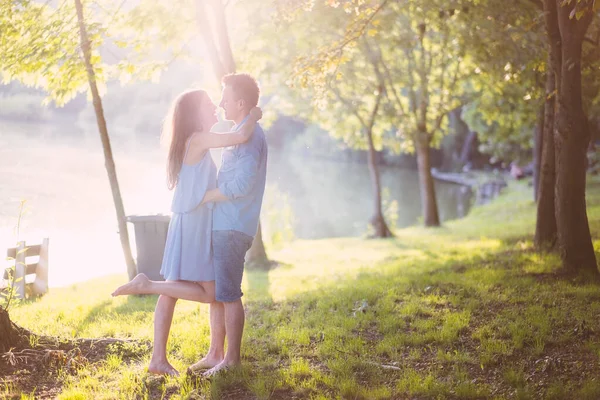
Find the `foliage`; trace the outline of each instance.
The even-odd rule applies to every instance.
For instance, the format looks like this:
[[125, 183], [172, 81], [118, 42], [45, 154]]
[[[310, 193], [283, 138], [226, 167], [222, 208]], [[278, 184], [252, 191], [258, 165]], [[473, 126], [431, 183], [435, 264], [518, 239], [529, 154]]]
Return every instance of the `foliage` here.
[[473, 78], [472, 85], [477, 94], [474, 100], [464, 108], [462, 116], [472, 130], [476, 131], [481, 144], [480, 150], [493, 156], [497, 160], [517, 160], [524, 163], [530, 161], [533, 144], [533, 132], [539, 110], [545, 100], [545, 71], [547, 70], [544, 20], [541, 8], [529, 0], [518, 0], [519, 7], [508, 9], [498, 2], [488, 1], [473, 9], [472, 13], [477, 26], [471, 51], [478, 66], [478, 73]]
[[488, 84], [476, 99], [464, 107], [461, 117], [466, 121], [470, 129], [477, 132], [480, 143], [479, 150], [492, 156], [492, 160], [515, 160], [524, 164], [531, 160], [531, 150], [533, 146], [533, 132], [536, 122], [536, 118], [542, 103], [540, 96], [544, 92], [538, 87], [532, 88], [535, 98], [524, 90], [521, 82], [505, 82], [498, 84]]
[[[0, 61], [0, 77], [3, 83], [17, 80], [30, 87], [40, 88], [49, 94], [47, 101], [53, 100], [58, 105], [63, 105], [79, 93], [88, 91], [86, 72], [80, 52], [79, 30], [73, 3], [65, 1], [54, 4], [47, 2], [43, 3], [27, 0], [12, 1], [4, 0], [0, 2], [0, 30], [3, 34], [0, 40], [0, 52], [4, 55]], [[182, 52], [186, 42], [176, 45], [173, 40], [186, 26], [186, 19], [165, 10], [172, 10], [165, 4], [147, 1], [128, 9], [122, 9], [124, 2], [115, 0], [104, 0], [100, 2], [85, 2], [87, 27], [92, 53], [92, 62], [101, 93], [105, 92], [107, 82], [118, 78], [123, 84], [133, 80], [158, 79], [160, 71], [166, 67], [170, 58]], [[170, 52], [156, 53], [160, 46], [172, 48]], [[176, 8], [183, 13], [187, 11], [186, 7]], [[162, 12], [163, 18], [154, 18]], [[153, 57], [148, 57], [151, 50]]]
[[[297, 38], [294, 50], [297, 57], [292, 69], [290, 84], [311, 93], [303, 98], [311, 100], [319, 110], [320, 121], [329, 121], [329, 125], [338, 127], [349, 123], [344, 116], [360, 107], [368, 110], [379, 85], [385, 85], [386, 100], [383, 106], [384, 124], [378, 129], [381, 143], [397, 151], [411, 152], [418, 133], [436, 146], [445, 130], [445, 119], [447, 112], [464, 102], [468, 87], [465, 80], [473, 73], [474, 68], [466, 51], [470, 34], [467, 2], [410, 2], [406, 5], [393, 2], [316, 2], [304, 3], [304, 7], [292, 7], [286, 22], [289, 32]], [[342, 133], [357, 131], [343, 126]], [[339, 97], [346, 99], [345, 105], [340, 105]], [[349, 110], [342, 114], [344, 108]]]

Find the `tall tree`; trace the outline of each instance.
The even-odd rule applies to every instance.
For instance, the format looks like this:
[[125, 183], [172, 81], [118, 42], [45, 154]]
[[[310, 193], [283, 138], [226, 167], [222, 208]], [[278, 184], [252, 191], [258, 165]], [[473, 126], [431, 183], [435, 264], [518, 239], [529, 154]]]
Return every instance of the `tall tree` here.
[[348, 60], [337, 68], [341, 78], [329, 81], [329, 86], [324, 99], [327, 103], [322, 105], [313, 115], [313, 119], [319, 121], [332, 135], [342, 138], [345, 143], [353, 147], [367, 150], [367, 159], [372, 188], [373, 212], [370, 222], [373, 237], [380, 238], [386, 238], [394, 236], [386, 222], [382, 206], [382, 192], [380, 174], [377, 157], [377, 151], [381, 146], [386, 125], [381, 123], [382, 117], [381, 109], [385, 99], [385, 85], [383, 77], [379, 70], [381, 61], [368, 44], [367, 39], [362, 39], [360, 45], [348, 51], [346, 56]]
[[536, 248], [541, 251], [551, 251], [556, 248], [558, 236], [557, 228], [555, 199], [556, 173], [555, 130], [555, 121], [557, 97], [557, 86], [561, 72], [559, 67], [562, 63], [560, 31], [559, 32], [556, 3], [543, 1], [542, 7], [545, 17], [547, 52], [546, 97], [544, 111], [544, 123], [542, 137], [542, 154], [539, 193], [537, 205], [537, 211], [536, 228], [534, 240]]
[[[587, 215], [585, 195], [586, 181], [586, 164], [590, 133], [587, 118], [584, 112], [582, 94], [582, 48], [586, 33], [593, 19], [598, 4], [587, 0], [568, 1], [560, 0], [544, 0], [544, 9], [547, 15], [556, 18], [546, 18], [548, 32], [555, 32], [557, 24], [560, 37], [559, 47], [560, 57], [552, 57], [552, 69], [555, 75], [557, 98], [556, 96], [554, 131], [556, 170], [555, 199], [555, 210], [559, 249], [564, 268], [569, 271], [580, 272], [600, 277], [591, 238]], [[549, 34], [549, 41], [554, 38]]]
[[[213, 69], [219, 85], [223, 76], [236, 72], [236, 66], [229, 37], [225, 6], [222, 0], [197, 0], [197, 12], [198, 26], [202, 36], [210, 58]], [[249, 265], [259, 268], [267, 268], [270, 264], [265, 248], [262, 236], [262, 227], [259, 221], [257, 233], [254, 239], [251, 247], [246, 254], [246, 260]]]
[[[467, 39], [470, 35], [468, 18], [461, 4], [469, 2], [432, 0], [426, 3], [411, 1], [402, 4], [390, 1], [349, 1], [325, 2], [325, 6], [340, 8], [339, 12], [345, 18], [340, 24], [328, 26], [329, 30], [335, 30], [335, 39], [331, 40], [332, 35], [325, 37], [321, 46], [314, 46], [294, 64], [294, 79], [301, 84], [326, 93], [328, 86], [324, 82], [337, 78], [338, 67], [349, 60], [345, 53], [357, 44], [360, 38], [367, 36], [380, 60], [379, 72], [383, 78], [387, 95], [386, 101], [395, 111], [387, 114], [390, 128], [396, 128], [395, 143], [385, 142], [391, 147], [406, 152], [417, 152], [423, 218], [425, 226], [438, 226], [440, 222], [433, 179], [431, 173], [430, 150], [432, 146], [438, 146], [442, 136], [446, 133], [447, 113], [461, 104], [467, 89], [465, 82], [473, 70], [466, 51]], [[323, 16], [322, 3], [308, 2], [291, 3], [285, 0], [277, 2], [284, 11], [282, 15], [292, 21], [304, 13], [309, 13], [314, 25], [320, 23]], [[310, 32], [310, 24], [305, 18], [301, 26]]]
[[[16, 2], [1, 2], [2, 14], [0, 21], [4, 39], [0, 42], [0, 50], [3, 55], [0, 65], [3, 81], [17, 80], [27, 85], [44, 89], [57, 104], [61, 105], [73, 98], [79, 92], [86, 91], [86, 81], [91, 91], [105, 158], [105, 165], [109, 179], [118, 222], [120, 239], [128, 274], [131, 279], [136, 273], [136, 266], [131, 253], [123, 203], [120, 192], [105, 119], [103, 114], [98, 82], [104, 84], [108, 78], [107, 65], [101, 66], [101, 57], [97, 51], [108, 35], [107, 20], [96, 19], [93, 23], [87, 22], [84, 16], [82, 4], [78, 1], [75, 5], [63, 2], [55, 7], [45, 4], [38, 4], [24, 0]], [[111, 69], [113, 73], [119, 74], [125, 65], [118, 65]], [[83, 57], [79, 57], [79, 49], [83, 50]]]
[[81, 49], [89, 86], [91, 91], [96, 118], [105, 158], [105, 167], [107, 171], [116, 212], [119, 230], [119, 235], [127, 268], [128, 275], [130, 280], [136, 276], [137, 272], [137, 268], [131, 252], [126, 217], [119, 185], [106, 122], [102, 105], [102, 101], [99, 93], [92, 58], [92, 53], [91, 42], [89, 38], [81, 0], [74, 0], [79, 28]]

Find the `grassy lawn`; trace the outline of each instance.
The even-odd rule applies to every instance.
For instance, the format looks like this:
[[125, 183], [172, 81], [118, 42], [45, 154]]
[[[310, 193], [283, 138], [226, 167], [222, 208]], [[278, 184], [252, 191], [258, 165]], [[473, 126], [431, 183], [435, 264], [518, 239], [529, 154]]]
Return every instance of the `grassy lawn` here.
[[[532, 238], [535, 222], [535, 206], [527, 184], [512, 183], [506, 194], [489, 205], [474, 209], [467, 218], [447, 223], [440, 229], [409, 228], [398, 231], [396, 239], [375, 241], [352, 238], [294, 242], [284, 250], [270, 254], [282, 264], [271, 272], [247, 272], [244, 280], [247, 315], [242, 367], [210, 381], [195, 377], [162, 378], [150, 376], [144, 371], [150, 356], [146, 347], [133, 344], [110, 346], [103, 360], [81, 368], [76, 374], [59, 371], [56, 377], [58, 399], [171, 398], [289, 399], [488, 398], [600, 399], [600, 288], [596, 285], [567, 280], [553, 275], [560, 263], [556, 256], [541, 256], [532, 251]], [[40, 300], [20, 304], [10, 314], [17, 323], [41, 334], [70, 338], [112, 337], [151, 340], [155, 296], [111, 299], [110, 292], [126, 278], [114, 276], [52, 291]], [[182, 301], [177, 306], [169, 344], [170, 357], [175, 367], [182, 371], [206, 352], [209, 344], [208, 306]], [[600, 237], [600, 180], [589, 181], [588, 213], [594, 239]], [[0, 396], [11, 397], [22, 393], [10, 378], [0, 378]], [[600, 249], [600, 240], [594, 240], [595, 249]], [[29, 392], [22, 398], [37, 397]]]

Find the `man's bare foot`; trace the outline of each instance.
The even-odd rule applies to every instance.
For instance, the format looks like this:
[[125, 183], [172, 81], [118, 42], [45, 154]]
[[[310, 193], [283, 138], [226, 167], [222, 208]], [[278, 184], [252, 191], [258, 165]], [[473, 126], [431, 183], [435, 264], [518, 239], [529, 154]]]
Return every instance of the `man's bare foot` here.
[[146, 275], [141, 273], [128, 283], [117, 288], [112, 294], [112, 296], [126, 295], [137, 294], [144, 294], [146, 289], [149, 285], [150, 281]]
[[219, 364], [223, 361], [222, 357], [212, 357], [207, 355], [207, 356], [203, 358], [199, 361], [189, 367], [188, 368], [188, 372], [192, 373], [193, 372], [201, 370], [209, 369], [213, 368]]
[[179, 372], [167, 361], [163, 362], [151, 362], [148, 368], [148, 372], [153, 374], [160, 375], [179, 376]]
[[228, 362], [224, 360], [204, 373], [202, 375], [207, 378], [211, 378], [221, 373], [223, 373], [241, 364], [238, 363]]

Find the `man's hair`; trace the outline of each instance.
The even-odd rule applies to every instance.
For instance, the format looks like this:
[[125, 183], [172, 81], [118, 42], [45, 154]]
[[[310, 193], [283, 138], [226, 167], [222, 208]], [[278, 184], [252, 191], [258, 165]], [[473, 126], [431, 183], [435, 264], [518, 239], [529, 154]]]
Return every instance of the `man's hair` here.
[[257, 82], [250, 74], [241, 73], [239, 74], [230, 74], [223, 77], [222, 80], [223, 85], [232, 87], [233, 91], [238, 95], [240, 99], [244, 100], [248, 106], [248, 109], [252, 109], [253, 107], [257, 106], [260, 92]]

